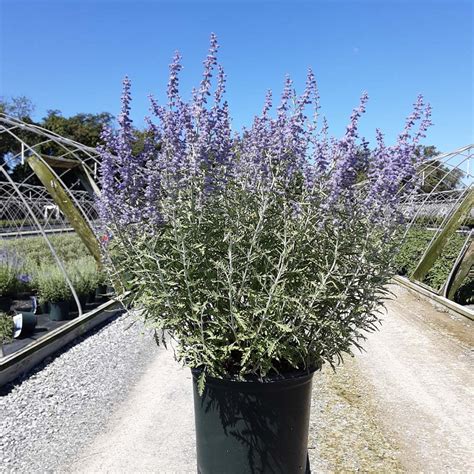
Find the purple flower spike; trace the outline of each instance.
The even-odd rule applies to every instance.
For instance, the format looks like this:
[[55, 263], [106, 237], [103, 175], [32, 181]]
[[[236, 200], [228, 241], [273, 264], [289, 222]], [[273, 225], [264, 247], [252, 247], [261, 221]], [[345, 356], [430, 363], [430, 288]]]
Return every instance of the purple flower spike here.
[[[153, 228], [166, 222], [165, 202], [191, 186], [199, 186], [200, 205], [205, 205], [205, 200], [224, 192], [228, 186], [239, 186], [249, 193], [277, 188], [279, 196], [286, 196], [298, 190], [307, 194], [312, 202], [320, 202], [322, 212], [326, 214], [363, 206], [367, 215], [379, 219], [387, 205], [395, 207], [399, 200], [401, 187], [407, 192], [414, 189], [417, 160], [415, 152], [431, 123], [431, 109], [422, 96], [418, 97], [396, 144], [392, 146], [386, 145], [381, 131], [376, 131], [376, 145], [372, 148], [359, 134], [359, 122], [368, 104], [368, 94], [364, 92], [357, 107], [353, 110], [344, 134], [341, 138], [330, 137], [328, 123], [324, 117], [319, 127], [320, 99], [314, 72], [309, 68], [303, 93], [297, 97], [291, 78], [287, 75], [277, 112], [272, 114], [272, 92], [268, 91], [261, 114], [255, 117], [251, 125], [240, 133], [232, 132], [229, 105], [225, 98], [227, 77], [217, 58], [218, 44], [216, 35], [212, 34], [208, 53], [205, 59], [202, 79], [189, 102], [183, 101], [179, 88], [179, 75], [182, 69], [180, 52], [176, 52], [170, 65], [166, 107], [150, 97], [151, 119], [147, 117], [144, 143], [140, 153], [133, 153], [136, 140], [130, 113], [131, 99], [131, 84], [129, 78], [124, 78], [121, 111], [118, 120], [118, 130], [106, 129], [102, 135], [104, 146], [100, 148], [102, 159], [101, 177], [102, 193], [99, 205], [100, 214], [106, 225], [121, 227], [138, 223]], [[358, 183], [365, 179], [363, 186]]]

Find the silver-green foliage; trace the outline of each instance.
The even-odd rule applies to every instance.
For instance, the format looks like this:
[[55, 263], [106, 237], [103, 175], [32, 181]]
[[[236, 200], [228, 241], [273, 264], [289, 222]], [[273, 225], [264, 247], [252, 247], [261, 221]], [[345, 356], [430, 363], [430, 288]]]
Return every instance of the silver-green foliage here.
[[177, 342], [177, 357], [188, 367], [203, 367], [208, 375], [241, 377], [252, 374], [263, 377], [270, 373], [319, 367], [323, 362], [336, 363], [343, 353], [357, 347], [365, 332], [376, 328], [381, 303], [386, 293], [384, 287], [392, 272], [390, 261], [394, 250], [386, 230], [371, 224], [356, 206], [346, 215], [346, 210], [333, 211], [330, 219], [323, 219], [321, 202], [316, 202], [317, 195], [282, 196], [278, 188], [270, 189], [262, 186], [261, 192], [248, 193], [242, 188], [229, 186], [202, 205], [197, 191], [190, 186], [181, 190], [177, 198], [163, 199], [161, 212], [167, 223], [148, 232], [138, 224], [132, 233], [117, 227], [111, 251], [117, 276], [126, 276], [128, 286], [134, 289], [132, 296], [134, 305], [142, 309], [145, 319], [155, 328], [168, 332]]
[[18, 286], [18, 283], [16, 271], [11, 265], [5, 264], [0, 263], [0, 297], [5, 296], [10, 296], [14, 295], [16, 290]]
[[34, 278], [34, 283], [37, 289], [40, 300], [44, 302], [56, 303], [63, 301], [68, 301], [72, 299], [72, 292], [60, 268], [54, 265], [43, 265], [37, 272]]
[[0, 313], [0, 344], [8, 343], [12, 341], [14, 329], [14, 325], [12, 317], [4, 313]]

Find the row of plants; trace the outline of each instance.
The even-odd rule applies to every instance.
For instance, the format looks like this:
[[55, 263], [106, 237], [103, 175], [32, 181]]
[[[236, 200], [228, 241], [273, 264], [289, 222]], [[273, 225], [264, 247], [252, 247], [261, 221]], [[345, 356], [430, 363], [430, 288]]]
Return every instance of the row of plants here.
[[[14, 266], [0, 265], [0, 303], [2, 299], [7, 306], [14, 297], [19, 298], [34, 294], [38, 299], [40, 304], [49, 303], [67, 302], [73, 300], [72, 292], [62, 271], [56, 264], [44, 263], [28, 270], [28, 273], [18, 274]], [[63, 263], [66, 273], [82, 303], [86, 304], [88, 296], [95, 294], [97, 288], [105, 285], [105, 274], [97, 269], [97, 265], [92, 257], [84, 256], [74, 261]]]
[[[15, 228], [25, 226], [32, 225], [29, 221], [29, 219], [24, 218], [26, 219], [8, 219], [0, 220], [0, 229], [7, 228]], [[62, 222], [62, 220], [54, 219], [55, 218], [51, 218], [47, 220], [43, 219], [38, 219], [38, 222], [42, 225], [49, 223], [49, 224], [57, 222]]]
[[[395, 258], [395, 262], [397, 273], [401, 275], [411, 275], [435, 234], [435, 230], [431, 230], [424, 228], [414, 227], [408, 231], [406, 237]], [[444, 248], [442, 253], [426, 276], [423, 282], [435, 290], [439, 290], [447, 279], [452, 268], [453, 264], [460, 252], [465, 240], [465, 235], [456, 232], [449, 240]], [[462, 304], [467, 304], [474, 303], [474, 279], [468, 278], [456, 293], [454, 300]]]
[[[42, 313], [49, 313], [50, 319], [57, 320], [69, 319], [70, 310], [76, 310], [75, 301], [70, 287], [61, 269], [54, 258], [46, 242], [41, 237], [35, 238], [19, 239], [3, 242], [0, 251], [0, 311], [12, 313], [11, 309], [13, 300], [33, 300], [32, 311]], [[50, 237], [50, 241], [63, 264], [66, 273], [77, 295], [82, 309], [90, 300], [95, 300], [97, 295], [106, 293], [106, 284], [105, 273], [99, 270], [95, 261], [88, 253], [81, 240], [74, 235]]]
[[[55, 260], [46, 242], [42, 236], [37, 237], [21, 238], [2, 241], [0, 248], [0, 252], [5, 252], [14, 253], [21, 257], [23, 263], [27, 266], [34, 266], [46, 263], [55, 263]], [[78, 236], [74, 234], [68, 234], [47, 237], [61, 261], [67, 262], [83, 256], [88, 256], [89, 253], [86, 247]]]

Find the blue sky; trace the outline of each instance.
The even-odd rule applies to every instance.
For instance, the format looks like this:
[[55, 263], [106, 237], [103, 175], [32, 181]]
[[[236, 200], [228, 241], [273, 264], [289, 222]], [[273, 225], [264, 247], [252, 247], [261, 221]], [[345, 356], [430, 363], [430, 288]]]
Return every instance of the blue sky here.
[[372, 140], [375, 127], [382, 128], [390, 142], [394, 140], [418, 93], [423, 93], [433, 107], [433, 126], [426, 141], [442, 151], [450, 151], [473, 141], [473, 8], [471, 2], [447, 1], [226, 1], [216, 2], [191, 1], [49, 0], [0, 0], [1, 52], [0, 96], [27, 95], [36, 105], [35, 118], [40, 119], [48, 109], [60, 109], [66, 116], [81, 112], [118, 112], [122, 77], [127, 73], [132, 80], [134, 100], [132, 116], [139, 126], [148, 108], [147, 94], [153, 93], [161, 100], [167, 83], [168, 65], [175, 50], [179, 49], [183, 55], [182, 90], [185, 97], [199, 81], [210, 33], [216, 32], [221, 46], [220, 59], [228, 76], [228, 98], [233, 118], [233, 126], [238, 129], [260, 111], [266, 90], [280, 94], [285, 74], [291, 74], [299, 91], [303, 87], [307, 68], [313, 67], [319, 84], [322, 107], [334, 134], [340, 135], [362, 91], [367, 90], [371, 99], [361, 127], [362, 134]]

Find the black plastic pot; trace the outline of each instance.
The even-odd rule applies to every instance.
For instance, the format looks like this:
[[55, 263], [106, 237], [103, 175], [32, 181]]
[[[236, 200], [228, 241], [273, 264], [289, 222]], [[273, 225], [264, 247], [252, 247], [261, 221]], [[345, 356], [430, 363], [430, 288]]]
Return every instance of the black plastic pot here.
[[50, 303], [49, 318], [54, 321], [60, 321], [69, 319], [70, 303], [69, 301], [59, 301], [61, 302]]
[[48, 314], [50, 310], [50, 303], [47, 301], [43, 301], [39, 303], [39, 310], [40, 314]]
[[254, 381], [239, 382], [207, 377], [203, 396], [198, 395], [197, 380], [201, 371], [193, 369], [194, 407], [195, 413], [197, 461], [197, 469], [199, 474], [230, 474], [269, 473], [293, 474], [310, 472], [307, 456], [307, 448], [313, 372], [293, 374], [266, 382]]
[[0, 311], [8, 313], [10, 311], [13, 300], [11, 297], [0, 297]]
[[107, 286], [105, 285], [100, 285], [96, 288], [95, 297], [96, 301], [101, 302], [105, 300], [105, 296], [107, 291]]
[[[83, 311], [87, 308], [86, 307], [88, 300], [88, 295], [78, 295], [79, 302]], [[75, 302], [76, 306], [78, 305]]]
[[36, 315], [32, 312], [21, 312], [13, 317], [14, 327], [14, 338], [19, 338], [26, 337], [34, 333], [35, 328], [37, 323], [37, 319]]

